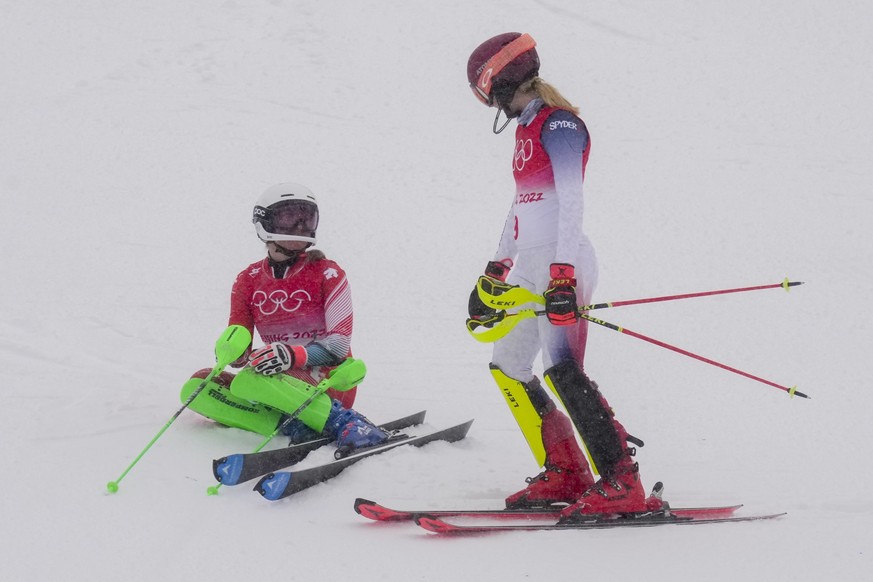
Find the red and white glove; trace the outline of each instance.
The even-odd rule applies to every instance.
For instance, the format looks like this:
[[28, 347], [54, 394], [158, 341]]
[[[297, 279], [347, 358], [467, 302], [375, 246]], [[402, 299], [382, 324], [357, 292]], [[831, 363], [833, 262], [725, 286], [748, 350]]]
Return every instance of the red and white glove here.
[[305, 366], [307, 359], [307, 353], [304, 346], [290, 346], [280, 342], [276, 342], [267, 345], [251, 353], [249, 357], [249, 365], [257, 372], [266, 375], [273, 375], [294, 368], [301, 368]]
[[551, 263], [550, 268], [550, 281], [548, 290], [543, 294], [546, 301], [545, 309], [548, 320], [554, 325], [574, 325], [578, 317], [578, 309], [576, 295], [576, 288], [575, 270], [572, 264], [561, 263]]
[[229, 364], [232, 368], [240, 368], [244, 366], [248, 363], [249, 356], [251, 352], [251, 344], [241, 356], [234, 361]]

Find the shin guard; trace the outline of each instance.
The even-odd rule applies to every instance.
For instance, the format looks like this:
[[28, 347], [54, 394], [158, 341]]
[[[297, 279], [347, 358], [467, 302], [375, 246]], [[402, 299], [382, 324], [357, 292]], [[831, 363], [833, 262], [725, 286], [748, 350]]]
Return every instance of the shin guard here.
[[588, 452], [594, 470], [600, 474], [611, 469], [625, 456], [626, 442], [626, 435], [622, 435], [623, 429], [614, 419], [612, 411], [597, 388], [579, 368], [575, 361], [568, 360], [554, 366], [545, 372], [546, 383], [563, 404], [582, 439]]
[[[258, 402], [288, 414], [293, 413], [316, 392], [316, 387], [286, 374], [267, 376], [255, 372], [250, 368], [246, 368], [237, 374], [230, 386], [231, 393], [238, 398]], [[333, 403], [330, 397], [322, 392], [297, 416], [302, 422], [320, 434], [324, 428]]]
[[521, 382], [505, 375], [496, 365], [490, 364], [491, 372], [528, 444], [539, 466], [544, 466], [546, 455], [542, 432], [542, 418], [554, 405], [537, 379], [527, 383]]
[[[206, 417], [227, 426], [244, 429], [266, 436], [271, 435], [278, 425], [281, 413], [277, 411], [258, 403], [253, 403], [234, 396], [227, 385], [217, 382], [217, 378], [208, 383], [196, 398], [189, 405], [190, 409]], [[200, 386], [204, 379], [195, 377], [190, 379], [183, 385], [180, 396], [182, 401], [186, 402], [193, 392]]]

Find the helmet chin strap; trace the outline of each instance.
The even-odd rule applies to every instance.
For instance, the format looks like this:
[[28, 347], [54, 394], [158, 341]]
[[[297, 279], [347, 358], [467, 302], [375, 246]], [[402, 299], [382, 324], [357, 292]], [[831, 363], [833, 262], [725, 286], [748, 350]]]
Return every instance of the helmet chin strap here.
[[305, 249], [299, 250], [290, 250], [283, 247], [274, 241], [271, 241], [267, 244], [271, 244], [274, 251], [290, 259], [295, 258], [301, 254], [305, 253]]
[[503, 113], [503, 107], [498, 107], [497, 113], [494, 120], [493, 127], [493, 133], [498, 134], [502, 132], [507, 126], [510, 122], [512, 118], [507, 113], [507, 119], [503, 124], [498, 130], [498, 123], [501, 111]]
[[305, 249], [297, 251], [292, 251], [278, 245], [275, 241], [271, 241], [272, 249], [278, 254], [282, 255], [287, 258], [280, 260], [273, 258], [272, 254], [268, 253], [268, 261], [275, 278], [280, 279], [284, 278], [290, 268], [297, 264], [298, 260], [306, 253]]

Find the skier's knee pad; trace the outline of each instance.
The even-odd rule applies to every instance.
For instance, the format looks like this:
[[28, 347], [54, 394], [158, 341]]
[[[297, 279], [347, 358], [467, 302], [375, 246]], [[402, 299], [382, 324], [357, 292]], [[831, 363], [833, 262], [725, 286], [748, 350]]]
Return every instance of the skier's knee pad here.
[[495, 365], [491, 363], [490, 367], [492, 375], [523, 434], [537, 462], [541, 467], [544, 463], [546, 455], [542, 437], [542, 417], [549, 412], [554, 409], [554, 404], [541, 384], [535, 377], [531, 382], [524, 383], [509, 377], [505, 374]]

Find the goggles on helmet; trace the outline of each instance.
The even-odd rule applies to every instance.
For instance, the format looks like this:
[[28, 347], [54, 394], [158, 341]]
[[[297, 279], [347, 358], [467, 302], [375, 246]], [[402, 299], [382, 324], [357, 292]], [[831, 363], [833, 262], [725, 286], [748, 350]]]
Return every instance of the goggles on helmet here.
[[523, 34], [503, 47], [484, 64], [478, 80], [470, 86], [475, 96], [485, 105], [493, 106], [495, 102], [495, 97], [492, 91], [493, 87], [493, 79], [508, 65], [518, 57], [536, 46], [534, 39], [528, 34]]

